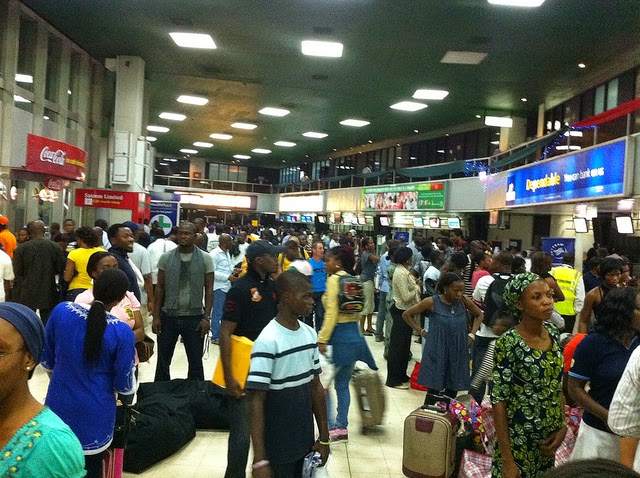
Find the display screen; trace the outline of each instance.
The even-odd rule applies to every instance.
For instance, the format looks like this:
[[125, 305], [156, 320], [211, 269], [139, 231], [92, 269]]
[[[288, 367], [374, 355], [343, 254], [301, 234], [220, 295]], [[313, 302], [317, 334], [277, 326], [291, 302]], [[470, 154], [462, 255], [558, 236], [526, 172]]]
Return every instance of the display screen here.
[[574, 228], [576, 233], [587, 233], [588, 231], [588, 227], [586, 218], [574, 218]]
[[359, 217], [358, 220], [358, 224], [361, 225], [366, 225], [366, 218], [364, 217]]
[[458, 218], [449, 218], [447, 219], [448, 227], [451, 229], [460, 228], [460, 219]]
[[421, 218], [415, 218], [414, 216], [413, 221], [413, 226], [416, 227], [423, 227], [423, 219]]
[[434, 218], [429, 218], [429, 227], [432, 228], [437, 229], [441, 227], [440, 218], [438, 217], [432, 217]]
[[630, 216], [620, 216], [616, 218], [616, 224], [618, 233], [623, 234], [634, 234], [634, 229], [632, 219]]
[[494, 225], [494, 226], [499, 224], [499, 210], [491, 210], [490, 212], [489, 221], [489, 225]]
[[325, 223], [326, 221], [326, 217], [323, 215], [317, 215], [318, 224], [319, 223]]
[[334, 223], [341, 223], [342, 221], [342, 216], [340, 212], [335, 212], [334, 211], [333, 216]]
[[383, 226], [389, 226], [390, 224], [390, 222], [389, 217], [385, 216], [381, 216], [380, 219], [380, 225]]

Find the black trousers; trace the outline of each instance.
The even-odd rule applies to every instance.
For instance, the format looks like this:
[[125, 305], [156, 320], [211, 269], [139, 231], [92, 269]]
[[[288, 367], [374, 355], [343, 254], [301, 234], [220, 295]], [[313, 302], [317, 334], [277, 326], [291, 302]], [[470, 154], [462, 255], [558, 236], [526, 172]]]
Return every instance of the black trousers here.
[[271, 464], [271, 468], [273, 472], [275, 478], [302, 478], [302, 470], [304, 462], [304, 457], [292, 463], [282, 464]]
[[402, 317], [403, 310], [397, 308], [394, 304], [391, 308], [391, 314], [393, 321], [389, 343], [389, 352], [387, 362], [387, 367], [388, 371], [387, 376], [386, 385], [392, 387], [407, 382], [407, 370], [410, 354], [411, 341], [413, 329], [406, 323]]
[[204, 373], [203, 369], [202, 356], [204, 340], [197, 329], [204, 315], [190, 316], [181, 316], [177, 317], [169, 316], [163, 312], [161, 315], [161, 332], [158, 336], [157, 341], [158, 346], [157, 363], [155, 377], [155, 381], [166, 381], [170, 380], [170, 367], [176, 344], [180, 336], [182, 336], [188, 361], [188, 379], [204, 381]]

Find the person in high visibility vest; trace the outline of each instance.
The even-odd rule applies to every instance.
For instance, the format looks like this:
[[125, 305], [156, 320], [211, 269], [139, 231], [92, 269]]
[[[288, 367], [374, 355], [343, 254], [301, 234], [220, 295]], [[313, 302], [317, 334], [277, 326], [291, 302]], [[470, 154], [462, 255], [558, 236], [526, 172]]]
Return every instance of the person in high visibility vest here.
[[565, 320], [565, 331], [572, 333], [576, 321], [576, 317], [582, 309], [584, 304], [585, 294], [584, 284], [581, 273], [573, 268], [575, 257], [573, 253], [565, 253], [563, 256], [563, 264], [552, 269], [550, 273], [556, 280], [566, 299], [562, 301], [555, 302], [555, 308]]

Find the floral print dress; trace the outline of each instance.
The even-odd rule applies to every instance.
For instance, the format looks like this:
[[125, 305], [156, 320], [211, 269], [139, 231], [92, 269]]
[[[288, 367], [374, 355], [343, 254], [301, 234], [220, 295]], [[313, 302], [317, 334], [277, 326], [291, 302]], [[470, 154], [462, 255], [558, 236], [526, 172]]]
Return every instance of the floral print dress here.
[[[563, 356], [559, 344], [559, 330], [553, 325], [545, 322], [544, 327], [549, 331], [552, 342], [550, 350], [546, 351], [530, 348], [515, 329], [510, 330], [496, 340], [495, 351], [495, 365], [493, 375], [492, 403], [506, 402], [507, 419], [512, 453], [521, 473], [521, 478], [536, 478], [546, 470], [554, 466], [555, 457], [543, 455], [539, 446], [551, 434], [564, 426], [564, 416], [561, 398], [562, 386]], [[491, 477], [498, 478], [502, 476], [502, 456], [496, 436]]]

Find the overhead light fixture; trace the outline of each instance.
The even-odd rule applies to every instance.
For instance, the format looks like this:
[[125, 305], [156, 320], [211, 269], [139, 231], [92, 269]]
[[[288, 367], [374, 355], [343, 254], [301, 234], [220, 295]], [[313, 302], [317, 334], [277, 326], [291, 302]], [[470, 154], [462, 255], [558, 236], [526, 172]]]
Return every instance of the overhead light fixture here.
[[146, 138], [145, 139], [150, 142], [154, 142], [158, 139], [156, 137], [152, 136], [146, 136]]
[[208, 49], [217, 49], [216, 45], [212, 37], [208, 34], [189, 33], [171, 32], [170, 35], [173, 40], [178, 46], [187, 48]]
[[31, 103], [31, 101], [19, 95], [14, 95], [14, 102], [19, 103]]
[[310, 131], [302, 134], [303, 136], [311, 138], [315, 138], [319, 139], [324, 138], [328, 136], [328, 134], [320, 132], [316, 132]]
[[271, 107], [266, 107], [259, 110], [260, 115], [261, 114], [272, 116], [281, 117], [288, 115], [291, 112], [288, 110], [279, 108]]
[[233, 138], [233, 136], [229, 134], [214, 133], [209, 136], [209, 137], [213, 139], [225, 140], [229, 140]]
[[414, 92], [413, 99], [432, 100], [441, 100], [448, 96], [449, 92], [445, 90], [425, 89], [419, 89]]
[[50, 117], [46, 115], [44, 115], [43, 118], [45, 120], [50, 120]]
[[161, 126], [149, 125], [145, 128], [149, 131], [163, 133], [170, 131], [171, 130], [167, 127]]
[[490, 126], [511, 128], [513, 125], [513, 118], [509, 117], [485, 116], [485, 125]]
[[578, 63], [578, 65], [577, 66], [582, 69], [586, 68], [586, 64], [584, 63]]
[[447, 51], [440, 61], [441, 63], [452, 64], [476, 65], [481, 63], [489, 54], [482, 52], [460, 51]]
[[569, 145], [571, 146], [565, 145], [559, 145], [554, 148], [558, 151], [577, 150], [583, 149], [580, 147], [582, 146], [574, 145]]
[[[441, 149], [436, 151], [438, 152], [436, 153], [443, 154], [445, 153], [445, 151]], [[397, 159], [401, 159], [399, 156]]]
[[275, 144], [273, 145], [284, 147], [292, 147], [296, 146], [296, 143], [292, 142], [284, 141], [278, 141], [273, 143]]
[[15, 81], [21, 83], [25, 83], [32, 84], [33, 82], [33, 76], [31, 75], [15, 73]]
[[301, 50], [304, 55], [326, 57], [341, 57], [343, 50], [343, 44], [338, 42], [315, 41], [307, 40], [301, 42]]
[[522, 98], [521, 99], [522, 102], [527, 102], [528, 100], [528, 99], [524, 97]]
[[206, 148], [210, 148], [214, 146], [212, 143], [206, 142], [194, 142], [193, 145], [197, 147]]
[[199, 152], [196, 150], [190, 149], [186, 149], [180, 149], [181, 154], [182, 153], [189, 154], [196, 154]]
[[370, 124], [370, 122], [364, 120], [352, 119], [346, 119], [342, 121], [341, 120], [340, 124], [346, 126], [358, 127], [362, 127]]
[[538, 7], [542, 5], [545, 0], [488, 0], [489, 4], [501, 5], [505, 6], [526, 7]]
[[167, 112], [163, 112], [158, 116], [162, 119], [170, 120], [175, 121], [182, 121], [186, 119], [186, 115], [174, 113]]
[[571, 130], [566, 133], [566, 135], [573, 137], [583, 137], [583, 132], [581, 131]]
[[498, 140], [494, 141], [491, 141], [490, 144], [495, 145], [499, 145], [500, 143], [500, 141]]
[[412, 112], [418, 111], [428, 107], [428, 105], [421, 103], [409, 101], [404, 101], [391, 105], [390, 108], [403, 111]]
[[231, 124], [231, 127], [237, 128], [239, 129], [252, 130], [258, 127], [254, 124], [240, 122], [236, 122], [236, 123]]
[[196, 105], [200, 106], [205, 105], [210, 101], [207, 98], [194, 96], [184, 95], [182, 95], [177, 98], [177, 101], [186, 104]]
[[232, 156], [237, 159], [251, 159], [251, 156], [239, 154], [235, 154], [237, 155]]
[[474, 116], [478, 119], [481, 119], [482, 116], [478, 114]]
[[267, 154], [271, 153], [271, 150], [260, 148], [254, 148], [256, 149], [252, 149], [252, 152], [260, 154]]

